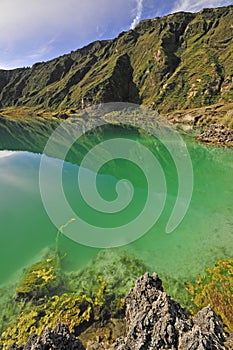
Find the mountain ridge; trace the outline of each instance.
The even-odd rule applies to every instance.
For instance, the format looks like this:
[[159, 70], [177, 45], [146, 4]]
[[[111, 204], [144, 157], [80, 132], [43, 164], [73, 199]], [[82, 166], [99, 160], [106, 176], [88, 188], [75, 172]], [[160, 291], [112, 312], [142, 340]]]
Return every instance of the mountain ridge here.
[[197, 108], [218, 103], [233, 103], [233, 5], [211, 9], [204, 9], [198, 13], [180, 12], [161, 17], [141, 21], [134, 30], [123, 32], [114, 39], [93, 42], [82, 48], [49, 61], [36, 63], [30, 68], [18, 68], [11, 70], [0, 70], [0, 107], [19, 106], [36, 106], [40, 108], [59, 110], [70, 108], [81, 109], [96, 103], [115, 102], [130, 102], [144, 105], [164, 113], [182, 109]]

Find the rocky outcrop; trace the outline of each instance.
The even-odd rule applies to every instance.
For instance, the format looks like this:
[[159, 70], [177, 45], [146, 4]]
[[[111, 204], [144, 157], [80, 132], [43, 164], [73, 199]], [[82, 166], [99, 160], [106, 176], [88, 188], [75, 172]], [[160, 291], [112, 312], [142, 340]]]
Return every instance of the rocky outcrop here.
[[93, 102], [93, 100], [97, 98], [96, 102], [100, 101], [104, 103], [111, 102], [128, 102], [133, 103], [140, 104], [140, 99], [139, 92], [133, 80], [133, 69], [131, 64], [129, 55], [126, 53], [117, 58], [116, 62], [114, 62], [113, 68], [111, 74], [106, 78], [101, 81], [97, 84], [87, 90], [83, 96], [82, 101], [82, 108], [90, 106]]
[[212, 124], [207, 127], [198, 135], [197, 140], [201, 141], [202, 142], [214, 144], [219, 144], [229, 146], [233, 146], [233, 129], [229, 129], [229, 128], [223, 125], [217, 124]]
[[59, 324], [54, 329], [46, 328], [42, 337], [36, 335], [32, 335], [24, 346], [19, 347], [14, 344], [7, 350], [45, 350], [50, 349], [50, 350], [54, 349], [59, 350], [85, 350], [85, 349], [80, 340], [77, 339], [74, 334], [71, 334], [67, 325], [63, 324]]
[[[162, 282], [155, 272], [152, 276], [146, 273], [136, 281], [134, 288], [132, 288], [126, 298], [126, 336], [118, 338], [113, 346], [110, 342], [102, 342], [101, 338], [96, 333], [96, 340], [87, 341], [86, 350], [156, 350], [163, 350], [167, 349], [172, 350], [228, 350], [232, 349], [232, 335], [227, 340], [223, 331], [221, 323], [213, 311], [209, 306], [200, 311], [191, 319], [180, 305], [180, 304], [173, 300], [163, 291]], [[19, 347], [14, 344], [7, 350], [45, 350], [50, 349], [85, 350], [80, 340], [70, 333], [66, 325], [62, 324], [56, 326], [53, 330], [46, 328], [44, 335], [40, 337], [36, 335], [31, 336], [25, 346]]]
[[132, 289], [126, 298], [127, 307], [126, 312], [127, 334], [125, 338], [119, 338], [114, 346], [114, 350], [148, 350], [152, 349], [189, 350], [200, 350], [205, 349], [220, 350], [224, 349], [223, 344], [225, 339], [223, 330], [219, 321], [210, 307], [205, 308], [198, 313], [193, 319], [189, 319], [184, 309], [176, 302], [171, 299], [163, 290], [162, 283], [157, 274], [151, 276], [147, 273], [136, 281], [135, 287]]

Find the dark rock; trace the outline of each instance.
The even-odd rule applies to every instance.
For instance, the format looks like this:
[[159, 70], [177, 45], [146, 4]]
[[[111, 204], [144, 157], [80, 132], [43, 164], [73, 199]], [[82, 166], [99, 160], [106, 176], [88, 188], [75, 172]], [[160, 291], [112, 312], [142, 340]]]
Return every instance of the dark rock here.
[[193, 319], [193, 326], [191, 330], [183, 334], [180, 340], [179, 345], [179, 350], [185, 350], [206, 349], [210, 349], [214, 350], [220, 349], [224, 349], [223, 345], [225, 338], [223, 332], [222, 327], [218, 319], [210, 307], [206, 307], [197, 313], [197, 314]]
[[176, 302], [171, 299], [163, 290], [162, 283], [157, 274], [151, 276], [147, 273], [136, 281], [135, 287], [132, 289], [126, 298], [126, 312], [127, 334], [125, 338], [121, 338], [117, 340], [114, 346], [114, 350], [145, 350], [156, 349], [185, 350], [195, 350], [208, 349], [219, 350], [224, 349], [223, 344], [225, 338], [221, 325], [213, 311], [209, 307], [202, 310], [191, 320], [187, 315], [184, 309]]
[[57, 116], [58, 120], [59, 119], [65, 120], [69, 118], [69, 116], [65, 113], [59, 113]]
[[42, 338], [35, 334], [30, 336], [26, 344], [22, 349], [25, 350], [44, 350], [45, 348]]
[[68, 326], [64, 324], [58, 324], [53, 330], [47, 327], [44, 333], [43, 338], [44, 345], [52, 349], [77, 350], [85, 350], [85, 349], [80, 341], [75, 336], [75, 335], [70, 333], [69, 330]]
[[19, 347], [15, 344], [13, 344], [6, 350], [23, 350], [23, 347]]
[[8, 350], [50, 350], [54, 349], [59, 350], [85, 350], [85, 349], [80, 340], [76, 338], [74, 334], [70, 333], [67, 325], [63, 324], [58, 324], [54, 329], [46, 328], [42, 337], [35, 335], [30, 336], [26, 344], [22, 347], [17, 347], [15, 344], [8, 348]]
[[217, 124], [212, 124], [208, 126], [198, 135], [197, 140], [203, 142], [207, 143], [220, 144], [228, 146], [233, 146], [233, 130], [228, 128], [228, 127], [223, 125]]

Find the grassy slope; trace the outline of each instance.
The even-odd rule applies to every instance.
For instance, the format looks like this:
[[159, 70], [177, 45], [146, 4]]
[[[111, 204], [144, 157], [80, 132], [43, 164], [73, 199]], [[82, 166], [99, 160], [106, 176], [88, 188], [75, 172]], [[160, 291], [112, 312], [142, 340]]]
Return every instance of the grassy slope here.
[[[232, 77], [233, 63], [233, 43], [232, 39], [233, 13], [233, 6], [214, 9], [206, 9], [197, 14], [179, 13], [156, 19], [142, 21], [135, 29], [121, 34], [114, 40], [93, 43], [84, 48], [50, 61], [36, 64], [30, 69], [22, 69], [10, 71], [0, 71], [0, 100], [3, 107], [15, 105], [39, 106], [41, 108], [60, 110], [70, 108], [80, 108], [94, 103], [112, 101], [122, 101], [141, 102], [164, 113], [190, 108], [195, 108], [220, 102], [229, 103], [233, 101]], [[130, 94], [131, 90], [135, 88], [135, 94]], [[128, 95], [124, 90], [128, 87]]]

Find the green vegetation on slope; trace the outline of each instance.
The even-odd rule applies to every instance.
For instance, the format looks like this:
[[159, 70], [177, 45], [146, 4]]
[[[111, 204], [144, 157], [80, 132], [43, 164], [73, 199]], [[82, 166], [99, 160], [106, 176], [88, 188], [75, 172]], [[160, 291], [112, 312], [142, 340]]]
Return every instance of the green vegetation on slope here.
[[205, 9], [196, 14], [182, 12], [151, 20], [142, 21], [135, 29], [121, 34], [115, 40], [99, 41], [95, 42], [83, 48], [47, 62], [36, 63], [31, 68], [17, 69], [10, 71], [0, 70], [0, 103], [2, 107], [13, 106], [33, 106], [63, 110], [71, 107], [79, 109], [100, 102], [124, 101], [144, 104], [163, 112], [173, 111], [178, 109], [195, 108], [220, 102], [224, 103], [233, 101], [233, 35], [233, 6], [212, 9]]
[[[14, 294], [5, 288], [0, 291], [1, 317], [1, 329], [0, 346], [5, 349], [14, 342], [20, 345], [26, 342], [29, 336], [35, 333], [41, 335], [46, 326], [52, 327], [61, 322], [68, 324], [69, 329], [86, 341], [95, 337], [96, 333], [107, 334], [114, 323], [124, 333], [124, 298], [138, 277], [150, 269], [141, 261], [123, 250], [102, 250], [82, 271], [65, 273], [62, 268], [63, 260], [56, 254], [52, 253], [51, 257], [46, 256], [39, 262], [26, 269], [16, 287]], [[233, 260], [221, 260], [212, 268], [208, 268], [203, 276], [199, 276], [197, 282], [186, 284], [187, 291], [183, 282], [161, 275], [166, 292], [188, 309], [195, 313], [209, 304], [221, 318], [228, 332], [233, 328], [232, 317], [232, 276]], [[6, 300], [1, 300], [4, 293]], [[110, 339], [114, 341], [114, 336]]]

